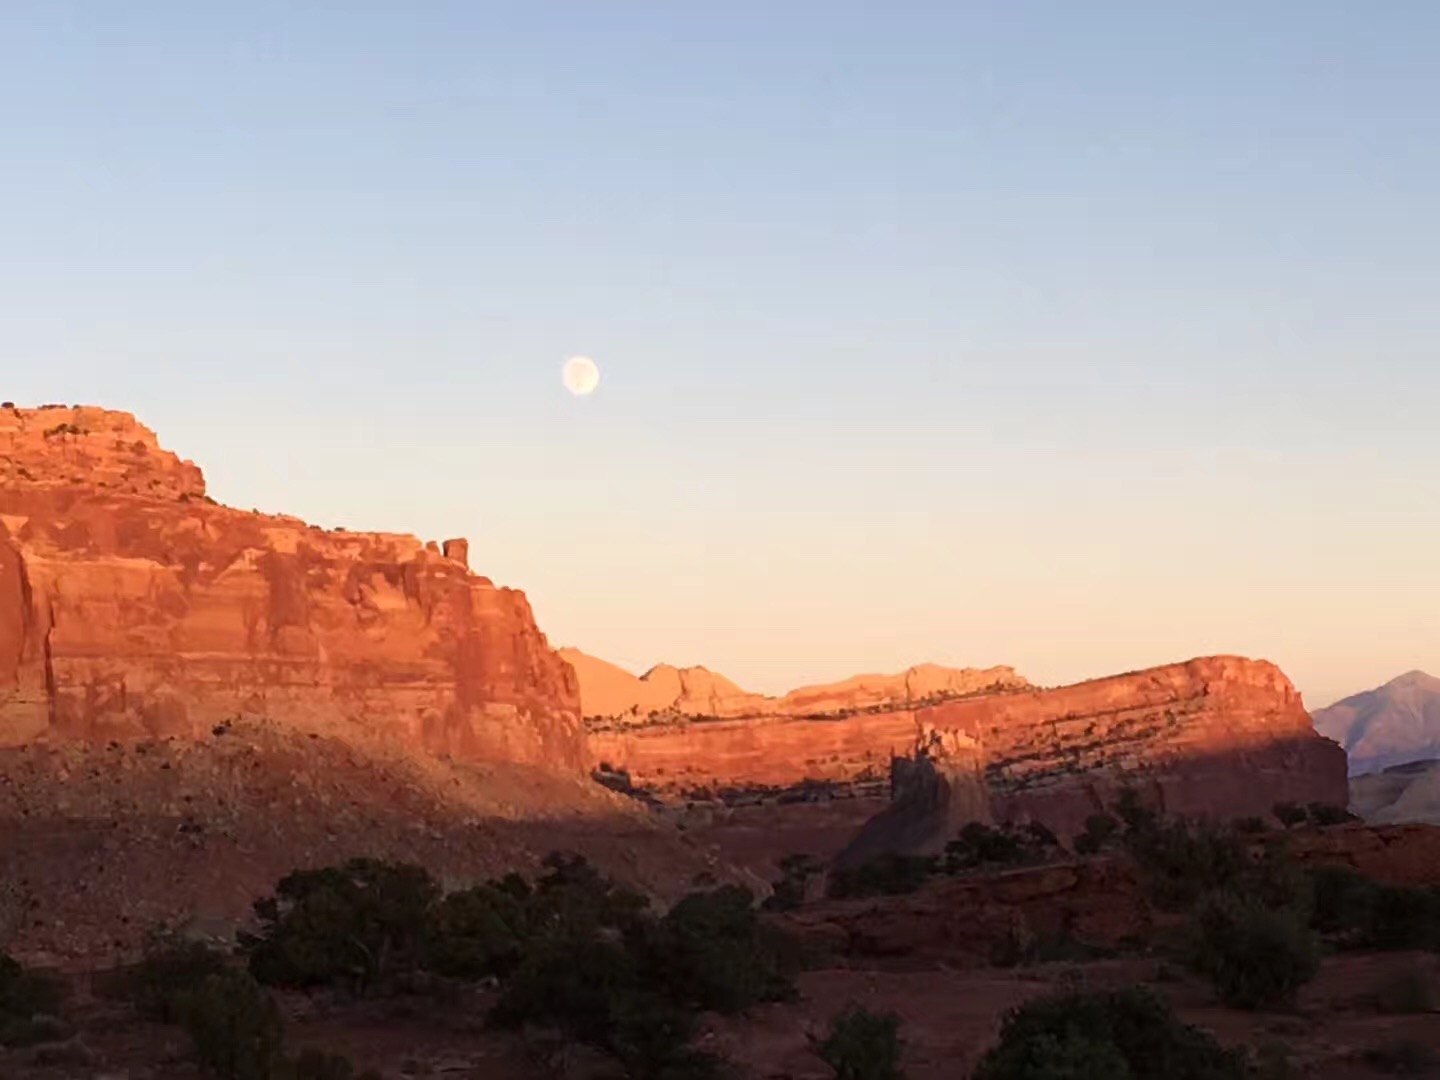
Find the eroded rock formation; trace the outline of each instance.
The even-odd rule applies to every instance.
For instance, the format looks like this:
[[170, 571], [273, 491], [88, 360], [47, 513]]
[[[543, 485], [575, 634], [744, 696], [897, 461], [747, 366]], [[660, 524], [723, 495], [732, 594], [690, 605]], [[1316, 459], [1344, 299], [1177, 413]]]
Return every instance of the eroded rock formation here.
[[911, 755], [891, 761], [890, 804], [868, 821], [833, 862], [836, 868], [858, 866], [880, 855], [895, 853], [910, 855], [939, 853], [970, 822], [990, 823], [992, 817], [983, 750], [977, 740], [958, 732], [924, 732]]
[[539, 632], [524, 595], [469, 573], [464, 540], [447, 541], [444, 552], [411, 536], [322, 530], [294, 518], [231, 510], [208, 499], [200, 469], [160, 448], [154, 434], [128, 414], [95, 408], [14, 409], [0, 407], [0, 744], [204, 734], [231, 717], [253, 715], [316, 731], [386, 735], [465, 759], [511, 761], [580, 771], [586, 763], [576, 678]]
[[1273, 664], [1236, 657], [1211, 657], [1050, 690], [1026, 689], [980, 694], [916, 708], [903, 706], [822, 719], [772, 715], [753, 720], [680, 721], [591, 732], [593, 758], [627, 774], [632, 785], [661, 797], [684, 798], [695, 792], [793, 787], [812, 780], [843, 784], [884, 778], [894, 756], [906, 754], [921, 734], [930, 731], [966, 736], [984, 747], [987, 779], [995, 820], [1039, 820], [1067, 836], [1078, 830], [1085, 817], [1111, 803], [1122, 786], [1138, 786], [1147, 800], [1167, 814], [1266, 815], [1276, 801], [1346, 803], [1346, 756], [1337, 744], [1316, 734], [1296, 690]]

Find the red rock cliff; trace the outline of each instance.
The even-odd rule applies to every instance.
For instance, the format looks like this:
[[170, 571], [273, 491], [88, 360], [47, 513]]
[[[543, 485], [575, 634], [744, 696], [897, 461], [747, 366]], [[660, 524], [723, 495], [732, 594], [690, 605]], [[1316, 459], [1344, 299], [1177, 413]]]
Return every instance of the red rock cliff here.
[[237, 714], [257, 714], [312, 729], [397, 736], [433, 751], [474, 759], [516, 761], [577, 770], [587, 762], [575, 673], [547, 646], [523, 595], [468, 572], [464, 541], [447, 542], [446, 555], [410, 536], [326, 531], [292, 518], [237, 511], [209, 501], [199, 468], [160, 448], [154, 435], [128, 414], [93, 408], [50, 407], [36, 410], [0, 408], [0, 745], [49, 740], [199, 734]]
[[1034, 816], [1060, 829], [1073, 829], [1112, 799], [1121, 784], [1135, 785], [1169, 813], [1237, 816], [1267, 813], [1276, 801], [1346, 803], [1345, 755], [1338, 745], [1317, 735], [1294, 687], [1273, 664], [1234, 657], [1212, 657], [1050, 690], [1028, 689], [971, 696], [920, 708], [902, 707], [835, 718], [768, 717], [752, 720], [716, 720], [591, 730], [593, 760], [627, 772], [633, 785], [663, 796], [701, 789], [793, 786], [807, 780], [846, 782], [885, 775], [893, 755], [908, 753], [918, 737], [934, 732], [960, 734], [983, 748], [994, 815], [999, 821]]

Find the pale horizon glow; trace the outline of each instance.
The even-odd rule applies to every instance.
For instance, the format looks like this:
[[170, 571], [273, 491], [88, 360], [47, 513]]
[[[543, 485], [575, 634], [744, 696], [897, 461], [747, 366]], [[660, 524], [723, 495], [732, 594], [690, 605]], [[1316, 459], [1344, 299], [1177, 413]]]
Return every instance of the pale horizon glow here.
[[[1207, 5], [904, 4], [522, 5], [503, 12], [441, 0], [424, 12], [366, 0], [335, 12], [266, 0], [244, 5], [69, 5], [13, 0], [0, 41], [1, 397], [21, 403], [88, 402], [131, 411], [205, 471], [215, 499], [335, 526], [470, 538], [475, 571], [525, 591], [548, 638], [629, 668], [701, 664], [761, 693], [915, 665], [1010, 666], [1035, 683], [1059, 684], [1220, 652], [1274, 660], [1316, 708], [1415, 668], [1440, 673], [1440, 264], [1440, 4]], [[578, 403], [556, 385], [556, 368], [579, 346], [604, 363], [605, 388]]]

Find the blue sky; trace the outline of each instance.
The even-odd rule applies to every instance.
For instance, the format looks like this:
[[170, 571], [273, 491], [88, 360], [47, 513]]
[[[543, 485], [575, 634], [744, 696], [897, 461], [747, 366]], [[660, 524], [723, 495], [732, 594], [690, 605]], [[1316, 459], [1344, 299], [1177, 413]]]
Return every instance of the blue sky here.
[[[1440, 8], [1427, 3], [950, 3], [942, 4], [32, 3], [16, 0], [0, 11], [0, 396], [23, 402], [86, 401], [132, 410], [206, 470], [216, 498], [336, 525], [470, 536], [476, 569], [527, 590], [550, 637], [640, 669], [656, 660], [707, 664], [758, 690], [927, 661], [1012, 664], [1037, 681], [1059, 682], [1222, 650], [1277, 660], [1317, 705], [1412, 667], [1440, 668], [1440, 434], [1433, 421], [1440, 384]], [[558, 367], [576, 351], [596, 357], [605, 379], [592, 399], [565, 396]]]

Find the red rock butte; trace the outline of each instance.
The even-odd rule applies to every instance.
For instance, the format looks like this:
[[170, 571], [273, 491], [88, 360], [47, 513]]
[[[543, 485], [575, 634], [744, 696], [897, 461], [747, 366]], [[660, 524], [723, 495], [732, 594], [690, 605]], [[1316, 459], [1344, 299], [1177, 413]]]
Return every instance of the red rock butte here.
[[412, 536], [325, 530], [292, 518], [226, 508], [208, 499], [201, 470], [160, 447], [154, 434], [127, 413], [87, 407], [18, 408], [0, 406], [0, 746], [42, 741], [199, 735], [235, 716], [259, 715], [312, 730], [396, 736], [420, 747], [461, 757], [581, 769], [587, 761], [575, 674], [539, 633], [525, 596], [469, 572], [465, 540], [426, 544]]

